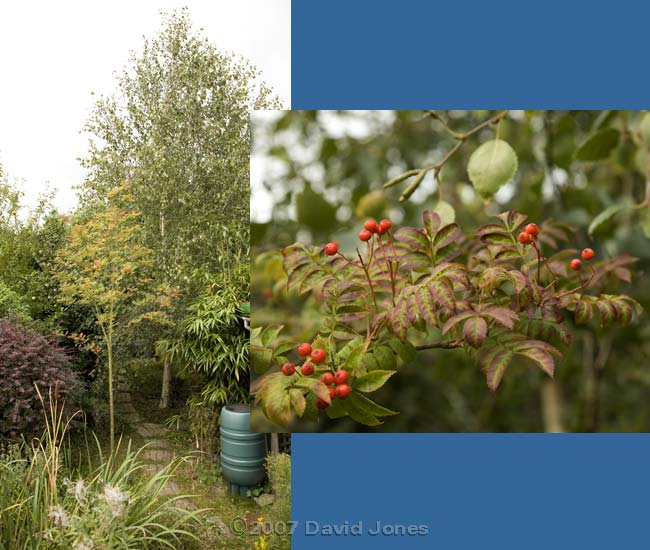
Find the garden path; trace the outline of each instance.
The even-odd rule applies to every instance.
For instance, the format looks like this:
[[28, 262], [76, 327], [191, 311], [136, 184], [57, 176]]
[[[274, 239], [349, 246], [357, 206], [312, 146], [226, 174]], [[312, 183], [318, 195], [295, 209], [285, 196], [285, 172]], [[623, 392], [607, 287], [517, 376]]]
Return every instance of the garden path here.
[[[166, 467], [177, 455], [172, 442], [169, 438], [169, 430], [162, 425], [157, 423], [149, 422], [142, 418], [133, 405], [128, 382], [119, 381], [116, 390], [115, 406], [120, 418], [142, 437], [146, 446], [140, 457], [145, 464], [143, 471], [146, 475], [154, 475]], [[231, 538], [233, 534], [227, 524], [218, 515], [208, 515], [205, 520], [208, 529], [216, 530], [222, 537]], [[161, 493], [169, 497], [179, 496], [182, 492], [175, 480], [169, 480]], [[182, 498], [177, 502], [188, 510], [197, 510], [198, 506], [189, 498]]]

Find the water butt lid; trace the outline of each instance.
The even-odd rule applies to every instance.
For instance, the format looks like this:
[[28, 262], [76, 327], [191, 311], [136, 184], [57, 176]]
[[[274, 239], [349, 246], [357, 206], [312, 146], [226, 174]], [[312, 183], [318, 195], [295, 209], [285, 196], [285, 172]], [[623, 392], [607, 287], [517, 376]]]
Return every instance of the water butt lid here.
[[240, 413], [249, 413], [250, 411], [250, 405], [244, 404], [236, 404], [232, 405], [229, 405], [225, 407], [227, 411], [231, 412]]

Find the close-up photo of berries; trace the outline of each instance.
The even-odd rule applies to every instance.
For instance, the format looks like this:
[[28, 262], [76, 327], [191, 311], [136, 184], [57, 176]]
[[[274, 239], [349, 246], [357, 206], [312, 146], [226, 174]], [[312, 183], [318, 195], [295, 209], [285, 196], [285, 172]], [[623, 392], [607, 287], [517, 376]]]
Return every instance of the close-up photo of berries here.
[[647, 267], [650, 262], [650, 113], [639, 111], [304, 111], [255, 114], [252, 120], [256, 146], [252, 156], [251, 391], [254, 402], [251, 424], [255, 431], [542, 432], [650, 431], [650, 348], [645, 344], [650, 334], [646, 310], [650, 302]]

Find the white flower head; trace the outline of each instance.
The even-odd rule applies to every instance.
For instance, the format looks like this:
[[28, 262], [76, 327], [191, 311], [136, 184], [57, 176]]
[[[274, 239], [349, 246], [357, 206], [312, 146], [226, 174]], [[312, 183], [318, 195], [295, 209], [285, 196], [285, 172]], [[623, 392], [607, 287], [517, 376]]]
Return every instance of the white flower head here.
[[60, 527], [67, 527], [69, 519], [67, 514], [63, 508], [59, 505], [50, 508], [49, 517], [53, 519], [55, 524]]
[[75, 542], [72, 547], [72, 550], [92, 550], [94, 547], [94, 543], [91, 539], [87, 538], [82, 541], [79, 542]]
[[87, 489], [85, 485], [84, 480], [80, 479], [74, 483], [74, 492], [75, 498], [80, 505], [82, 505], [86, 502]]
[[122, 515], [124, 511], [125, 506], [129, 501], [129, 493], [123, 491], [118, 487], [114, 487], [109, 484], [105, 485], [103, 494], [98, 497], [105, 501], [114, 517]]

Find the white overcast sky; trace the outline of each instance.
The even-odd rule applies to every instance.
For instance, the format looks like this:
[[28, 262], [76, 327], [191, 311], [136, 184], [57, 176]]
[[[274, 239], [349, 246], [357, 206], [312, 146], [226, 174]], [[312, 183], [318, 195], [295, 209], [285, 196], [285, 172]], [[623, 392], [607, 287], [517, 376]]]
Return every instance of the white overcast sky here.
[[61, 2], [25, 1], [0, 2], [0, 162], [11, 180], [24, 180], [22, 186], [28, 202], [33, 204], [38, 194], [46, 189], [46, 184], [58, 191], [55, 202], [60, 211], [70, 211], [77, 202], [72, 187], [83, 182], [84, 172], [76, 159], [86, 155], [87, 139], [80, 131], [94, 103], [91, 93], [110, 94], [117, 90], [113, 71], [120, 71], [127, 62], [131, 50], [141, 51], [143, 36], [152, 37], [161, 26], [160, 12], [187, 6], [195, 29], [203, 28], [202, 32], [219, 50], [244, 56], [262, 71], [262, 77], [276, 92], [285, 108], [290, 108], [290, 0], [183, 0], [161, 0], [145, 2], [118, 0], [107, 2], [77, 0]]

